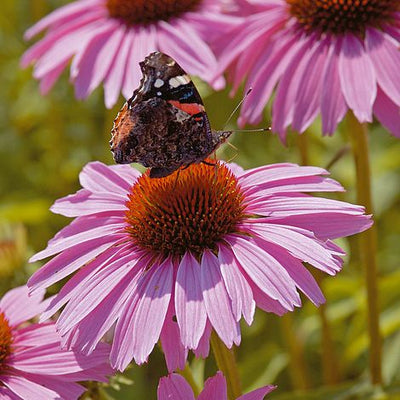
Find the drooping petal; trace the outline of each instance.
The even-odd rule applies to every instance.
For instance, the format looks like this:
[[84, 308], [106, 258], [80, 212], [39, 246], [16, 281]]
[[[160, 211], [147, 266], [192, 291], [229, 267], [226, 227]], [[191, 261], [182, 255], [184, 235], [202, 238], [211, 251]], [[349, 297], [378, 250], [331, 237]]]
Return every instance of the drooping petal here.
[[382, 90], [378, 87], [378, 93], [377, 98], [374, 105], [374, 112], [376, 116], [382, 124], [384, 126], [392, 133], [396, 136], [400, 138], [400, 108], [390, 100]]
[[270, 386], [265, 386], [243, 395], [236, 399], [239, 400], [263, 400], [266, 395], [270, 393], [277, 388], [275, 387], [277, 386], [268, 385]]
[[201, 284], [203, 293], [204, 303], [209, 320], [217, 333], [229, 349], [234, 343], [239, 345], [240, 341], [240, 330], [239, 325], [233, 314], [231, 302], [229, 297], [219, 268], [218, 259], [210, 251], [206, 250], [203, 255], [201, 263]]
[[182, 376], [174, 373], [166, 377], [161, 378], [158, 386], [157, 393], [157, 400], [195, 400], [193, 392], [190, 386]]
[[177, 320], [180, 330], [181, 338], [184, 345], [190, 349], [196, 349], [200, 339], [203, 334], [205, 328], [207, 316], [204, 304], [201, 283], [200, 265], [189, 252], [185, 254], [180, 263], [177, 274], [175, 288], [175, 307]]
[[266, 252], [247, 239], [235, 235], [229, 235], [224, 239], [232, 246], [232, 250], [241, 266], [256, 285], [264, 292], [273, 299], [277, 300], [287, 309], [292, 310], [294, 305], [300, 305], [300, 298], [298, 294], [294, 283], [285, 269], [279, 262]]
[[355, 115], [360, 122], [372, 122], [372, 107], [376, 97], [377, 90], [376, 77], [373, 65], [369, 56], [359, 39], [352, 35], [345, 35], [342, 42], [338, 65], [340, 81], [343, 94], [348, 106], [352, 109]]
[[396, 105], [400, 107], [400, 81], [398, 78], [398, 68], [400, 64], [400, 57], [399, 44], [389, 36], [379, 30], [368, 28], [366, 31], [366, 37], [365, 39], [366, 49], [374, 66], [377, 80], [379, 86], [382, 90]]
[[219, 245], [218, 259], [220, 264], [221, 273], [228, 293], [232, 301], [232, 310], [237, 321], [239, 321], [242, 314], [248, 325], [251, 325], [253, 320], [255, 309], [255, 303], [250, 286], [242, 274], [231, 251], [225, 246]]
[[216, 375], [210, 378], [208, 378], [204, 384], [204, 389], [199, 395], [197, 400], [227, 400], [227, 391], [226, 380], [222, 373], [223, 372], [218, 371]]

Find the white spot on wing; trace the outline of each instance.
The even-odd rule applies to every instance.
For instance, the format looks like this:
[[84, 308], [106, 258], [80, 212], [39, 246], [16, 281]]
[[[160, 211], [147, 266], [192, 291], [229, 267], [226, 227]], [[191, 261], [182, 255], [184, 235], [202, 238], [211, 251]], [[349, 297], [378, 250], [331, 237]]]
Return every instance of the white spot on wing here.
[[159, 90], [157, 93], [158, 96], [161, 96], [162, 94]]
[[162, 79], [158, 78], [154, 83], [154, 87], [159, 88], [163, 86], [164, 85], [164, 81]]
[[170, 78], [169, 83], [170, 87], [175, 88], [180, 87], [178, 86], [184, 85], [190, 82], [191, 80], [189, 76], [185, 74], [185, 75], [176, 76], [172, 78]]

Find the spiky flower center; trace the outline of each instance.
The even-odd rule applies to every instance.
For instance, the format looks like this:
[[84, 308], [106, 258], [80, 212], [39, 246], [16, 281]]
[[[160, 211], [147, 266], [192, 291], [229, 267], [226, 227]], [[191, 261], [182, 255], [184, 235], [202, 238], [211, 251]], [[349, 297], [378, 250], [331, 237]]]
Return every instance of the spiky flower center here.
[[142, 175], [133, 186], [127, 202], [126, 221], [128, 225], [127, 229], [134, 243], [140, 247], [161, 255], [182, 255], [189, 250], [199, 256], [204, 249], [216, 250], [216, 245], [225, 234], [236, 232], [238, 224], [244, 216], [244, 196], [235, 177], [226, 166], [220, 164], [213, 166], [202, 164], [196, 164], [164, 178], [158, 179], [152, 179], [146, 174]]
[[8, 321], [5, 316], [3, 312], [0, 312], [0, 371], [2, 370], [5, 362], [5, 360], [10, 353], [11, 351], [11, 346], [13, 339], [12, 333]]
[[371, 27], [382, 28], [383, 24], [391, 23], [394, 19], [394, 13], [400, 10], [400, 2], [397, 0], [286, 0], [289, 6], [291, 15], [294, 16], [307, 32], [324, 32], [336, 34], [340, 34], [351, 33], [363, 36], [367, 27]]
[[142, 24], [146, 25], [152, 23], [162, 20], [166, 21], [174, 17], [179, 17], [182, 13], [190, 11], [195, 11], [198, 6], [201, 2], [201, 0], [106, 0], [106, 6], [111, 17], [123, 20], [127, 25]]

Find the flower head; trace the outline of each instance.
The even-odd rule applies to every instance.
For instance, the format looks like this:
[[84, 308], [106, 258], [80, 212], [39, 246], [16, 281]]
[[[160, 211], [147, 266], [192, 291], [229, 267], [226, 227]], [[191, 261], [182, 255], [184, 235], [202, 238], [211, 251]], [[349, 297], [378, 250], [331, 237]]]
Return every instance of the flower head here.
[[112, 328], [114, 336], [111, 354], [112, 365], [122, 371], [134, 357], [137, 363], [144, 363], [160, 337], [169, 369], [183, 368], [188, 348], [200, 355], [207, 356], [211, 327], [215, 330], [228, 347], [240, 343], [240, 320], [242, 315], [248, 324], [252, 323], [255, 306], [280, 315], [301, 305], [298, 289], [318, 305], [325, 300], [314, 279], [302, 262], [306, 262], [333, 276], [341, 268], [343, 251], [329, 239], [355, 234], [366, 229], [372, 224], [362, 207], [305, 194], [314, 191], [322, 192], [341, 191], [342, 187], [336, 182], [326, 177], [327, 171], [314, 167], [302, 167], [292, 164], [276, 164], [244, 171], [237, 166], [220, 163], [216, 166], [194, 164], [163, 179], [152, 179], [127, 165], [107, 166], [96, 161], [87, 165], [80, 174], [81, 190], [57, 201], [52, 207], [53, 212], [77, 218], [50, 241], [47, 248], [34, 256], [33, 261], [57, 255], [34, 274], [28, 283], [31, 289], [47, 287], [71, 274], [75, 274], [50, 304], [43, 317], [48, 317], [65, 305], [56, 324], [65, 344], [91, 353], [102, 336]]
[[[178, 400], [182, 399], [189, 400], [195, 400], [195, 397], [190, 386], [182, 376], [177, 374], [172, 374], [167, 377], [161, 378], [158, 388], [158, 400]], [[198, 395], [197, 400], [227, 400], [227, 393], [226, 380], [222, 373], [219, 370], [216, 375], [210, 378], [205, 382], [203, 391]], [[263, 400], [266, 395], [275, 389], [275, 386], [265, 386], [260, 388], [239, 397], [237, 400]]]
[[55, 326], [53, 322], [42, 324], [34, 323], [30, 325], [27, 321], [42, 312], [48, 304], [48, 300], [42, 301], [44, 291], [38, 291], [29, 297], [27, 287], [19, 287], [6, 293], [0, 301], [0, 398], [11, 399], [23, 399], [28, 400], [40, 398], [44, 400], [60, 398], [67, 399], [77, 399], [86, 389], [77, 382], [89, 380], [102, 381], [107, 382], [106, 376], [113, 373], [108, 363], [109, 345], [101, 343], [91, 355], [81, 355], [75, 352], [62, 350], [60, 344], [60, 339], [56, 332]]
[[242, 0], [242, 13], [248, 14], [243, 23], [220, 44], [220, 56], [221, 70], [229, 68], [235, 89], [246, 76], [246, 86], [254, 88], [241, 110], [240, 124], [259, 122], [264, 108], [276, 86], [276, 96], [273, 102], [272, 117], [272, 129], [285, 139], [287, 128], [291, 125], [293, 129], [302, 133], [320, 113], [322, 118], [322, 129], [324, 134], [332, 134], [348, 110], [352, 111], [360, 122], [371, 122], [374, 114], [389, 131], [400, 138], [400, 85], [398, 77], [398, 67], [400, 63], [400, 3], [396, 0], [347, 0], [343, 1], [329, 0], [318, 1], [304, 0]]
[[197, 75], [218, 89], [224, 85], [223, 77], [213, 78], [217, 64], [208, 42], [231, 27], [238, 18], [222, 14], [222, 0], [96, 0], [76, 0], [70, 4], [60, 8], [44, 18], [26, 32], [25, 38], [30, 39], [46, 29], [45, 37], [27, 51], [22, 58], [22, 66], [35, 63], [34, 76], [39, 79], [42, 93], [48, 92], [72, 58], [70, 74], [75, 86], [77, 98], [85, 98], [103, 81], [106, 107], [112, 107], [116, 102], [121, 91], [125, 98], [130, 98], [134, 89], [138, 86], [141, 75], [138, 63], [149, 53], [159, 50], [170, 55], [191, 74]]

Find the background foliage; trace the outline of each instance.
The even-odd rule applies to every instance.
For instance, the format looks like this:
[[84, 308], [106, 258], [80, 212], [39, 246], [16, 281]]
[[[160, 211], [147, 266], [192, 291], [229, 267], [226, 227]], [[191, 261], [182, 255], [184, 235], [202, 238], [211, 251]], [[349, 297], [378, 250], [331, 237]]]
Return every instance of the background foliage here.
[[[318, 277], [327, 298], [327, 305], [319, 310], [304, 298], [304, 307], [282, 318], [258, 312], [252, 327], [243, 326], [243, 340], [237, 354], [245, 390], [269, 383], [277, 384], [278, 388], [269, 399], [353, 399], [381, 398], [400, 399], [400, 249], [400, 141], [390, 135], [376, 123], [370, 127], [370, 147], [372, 162], [375, 219], [378, 229], [378, 262], [380, 273], [381, 328], [384, 339], [384, 376], [387, 387], [386, 394], [368, 386], [368, 344], [366, 328], [366, 308], [363, 272], [353, 251], [357, 246], [357, 238], [340, 241], [349, 254], [343, 271], [336, 277]], [[28, 265], [27, 260], [33, 253], [45, 247], [47, 240], [68, 223], [68, 219], [52, 214], [48, 209], [54, 200], [78, 189], [78, 173], [88, 161], [96, 160], [113, 163], [108, 143], [113, 119], [124, 100], [112, 110], [105, 110], [101, 87], [84, 102], [76, 100], [66, 72], [47, 97], [42, 97], [30, 69], [20, 70], [19, 59], [28, 46], [22, 39], [24, 31], [37, 20], [67, 1], [55, 0], [2, 0], [0, 21], [0, 295], [13, 286], [25, 283], [29, 276], [40, 264]], [[349, 190], [338, 198], [354, 202], [354, 168], [351, 154], [347, 151], [345, 123], [333, 137], [321, 137], [318, 123], [301, 137], [290, 133], [286, 148], [275, 135], [268, 133], [236, 133], [231, 141], [236, 148], [226, 146], [219, 151], [220, 158], [231, 159], [246, 168], [268, 163], [287, 161], [327, 167], [338, 152], [344, 154], [330, 169], [333, 178], [339, 181]], [[167, 373], [161, 352], [157, 350], [152, 355], [148, 364], [142, 367], [132, 367], [106, 391], [116, 399], [135, 399], [154, 398], [159, 377]], [[229, 99], [229, 89], [216, 93], [199, 81], [198, 86], [204, 98], [213, 128], [221, 128], [240, 97]], [[215, 365], [211, 356], [207, 361], [193, 360], [192, 367], [199, 381], [215, 372]], [[270, 113], [266, 109], [263, 126], [267, 126]]]

